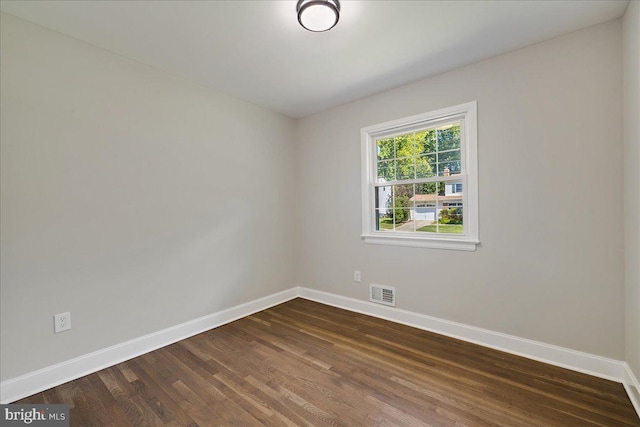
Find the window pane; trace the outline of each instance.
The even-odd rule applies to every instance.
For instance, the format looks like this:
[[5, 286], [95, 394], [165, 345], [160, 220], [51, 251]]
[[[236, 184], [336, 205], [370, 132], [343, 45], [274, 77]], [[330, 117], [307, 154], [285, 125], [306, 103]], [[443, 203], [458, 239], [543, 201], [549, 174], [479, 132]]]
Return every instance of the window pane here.
[[463, 203], [462, 182], [458, 181], [456, 182], [437, 182], [431, 183], [415, 184], [415, 194], [413, 200], [415, 204], [413, 215], [415, 221], [416, 231], [421, 232], [445, 234], [463, 234], [463, 230], [462, 207]]
[[436, 222], [436, 209], [435, 205], [436, 197], [436, 190], [439, 184], [434, 182], [432, 183], [415, 184], [415, 195], [413, 199], [415, 206], [413, 215], [415, 222], [416, 231], [427, 231], [424, 227], [429, 227]]
[[461, 201], [460, 203], [455, 203], [454, 206], [448, 206], [447, 203], [443, 203], [443, 207], [439, 209], [438, 220], [438, 233], [443, 234], [463, 234], [463, 207], [458, 205], [462, 205]]
[[438, 163], [438, 176], [448, 176], [461, 174], [461, 163], [459, 160], [457, 161], [442, 162]]
[[416, 198], [416, 201], [426, 202], [426, 195], [430, 195], [431, 198], [429, 202], [435, 203], [435, 193], [439, 183], [434, 182], [427, 183], [415, 184], [415, 195], [421, 197]]
[[411, 200], [414, 194], [414, 184], [406, 184], [404, 185], [397, 185], [393, 186], [393, 207], [397, 209], [400, 208], [407, 208], [411, 207], [413, 203]]
[[411, 157], [415, 156], [414, 145], [414, 137], [413, 132], [409, 134], [399, 135], [395, 137], [396, 158]]
[[411, 209], [394, 209], [395, 231], [412, 232], [414, 231], [414, 223], [411, 217]]
[[438, 170], [439, 176], [447, 176], [459, 174], [461, 173], [461, 157], [459, 149], [454, 151], [449, 151], [441, 153], [438, 153]]
[[393, 218], [391, 212], [386, 209], [382, 209], [380, 210], [376, 210], [376, 230], [381, 231], [394, 231]]
[[386, 182], [390, 181], [395, 180], [395, 160], [389, 160], [387, 161], [379, 161], [377, 164], [377, 182]]
[[454, 124], [448, 124], [437, 128], [437, 135], [438, 133], [437, 142], [437, 147], [438, 151], [441, 151], [460, 148], [460, 126], [459, 122]]
[[435, 176], [436, 172], [436, 154], [430, 154], [428, 155], [424, 155], [416, 158], [416, 178], [426, 178], [430, 177]]
[[461, 202], [462, 200], [463, 186], [461, 181], [451, 181], [444, 183], [444, 191], [441, 196], [446, 196], [440, 198], [440, 202], [449, 201], [453, 203]]
[[394, 152], [394, 138], [386, 138], [384, 139], [380, 139], [376, 141], [377, 151], [378, 160], [384, 160], [391, 159], [395, 157]]
[[445, 195], [438, 197], [438, 223], [437, 232], [443, 234], [463, 234], [463, 193], [462, 182], [458, 181], [456, 182], [449, 182], [445, 183]]
[[396, 159], [396, 180], [410, 179], [414, 179], [415, 175], [415, 158], [411, 157], [412, 158]]
[[458, 161], [458, 162], [461, 160], [460, 149], [452, 151], [440, 152], [439, 151], [438, 158], [439, 162], [449, 162]]
[[386, 210], [392, 207], [392, 191], [390, 186], [383, 186], [381, 187], [375, 187], [374, 197], [375, 201], [375, 209], [385, 214], [390, 213]]
[[413, 217], [412, 212], [413, 208], [414, 184], [407, 184], [405, 185], [399, 185], [393, 186], [394, 215], [395, 223], [395, 231], [407, 231], [414, 232]]
[[421, 132], [417, 132], [415, 135], [416, 147], [416, 155], [424, 154], [433, 153], [436, 151], [436, 135], [435, 129], [432, 129]]
[[[443, 184], [445, 188], [444, 194], [440, 194], [438, 198], [438, 202], [439, 208], [446, 208], [450, 206], [461, 206], [463, 201], [462, 184], [459, 182], [447, 182]], [[461, 192], [456, 192], [456, 188], [460, 187]]]
[[393, 209], [392, 186], [382, 186], [375, 189], [376, 225], [376, 230], [383, 231], [394, 231], [393, 218]]

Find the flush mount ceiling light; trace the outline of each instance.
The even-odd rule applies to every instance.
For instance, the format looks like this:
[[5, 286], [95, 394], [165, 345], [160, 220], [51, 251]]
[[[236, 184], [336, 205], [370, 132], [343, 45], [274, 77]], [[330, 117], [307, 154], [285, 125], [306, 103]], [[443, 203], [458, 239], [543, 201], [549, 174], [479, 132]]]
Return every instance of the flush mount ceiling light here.
[[310, 31], [315, 32], [319, 32], [328, 31], [336, 25], [339, 19], [340, 5], [339, 0], [298, 0], [297, 7], [298, 20], [301, 26]]

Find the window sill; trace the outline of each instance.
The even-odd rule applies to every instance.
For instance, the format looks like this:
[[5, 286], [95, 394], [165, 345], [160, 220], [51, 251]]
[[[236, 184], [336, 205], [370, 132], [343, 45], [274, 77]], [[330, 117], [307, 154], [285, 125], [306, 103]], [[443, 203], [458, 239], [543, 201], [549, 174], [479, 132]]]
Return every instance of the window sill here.
[[376, 244], [398, 246], [427, 248], [451, 250], [470, 251], [475, 251], [477, 246], [480, 242], [476, 240], [468, 238], [438, 238], [403, 236], [384, 234], [365, 234], [361, 235], [366, 244]]

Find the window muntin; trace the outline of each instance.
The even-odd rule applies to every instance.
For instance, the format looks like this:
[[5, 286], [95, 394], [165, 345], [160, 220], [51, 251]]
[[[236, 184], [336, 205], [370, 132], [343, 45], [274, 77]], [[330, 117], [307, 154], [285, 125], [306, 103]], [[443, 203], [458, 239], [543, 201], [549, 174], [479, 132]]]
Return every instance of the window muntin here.
[[443, 189], [447, 187], [446, 182], [440, 181], [419, 183], [394, 185], [375, 185], [375, 190], [378, 196], [375, 203], [376, 219], [376, 231], [416, 232], [454, 234], [463, 234], [463, 192], [447, 194]]
[[[464, 124], [460, 118], [454, 118], [410, 132], [375, 138], [376, 155], [376, 181], [373, 186], [377, 196], [375, 203], [376, 218], [375, 231], [409, 233], [464, 234], [462, 182], [441, 181], [439, 177], [450, 177], [462, 174], [463, 168], [460, 142]], [[448, 207], [452, 201], [460, 205], [453, 208]], [[454, 194], [458, 187], [460, 192]]]
[[462, 124], [460, 120], [455, 120], [435, 125], [428, 128], [413, 132], [378, 138], [376, 140], [377, 164], [377, 176], [378, 182], [400, 181], [410, 179], [422, 179], [437, 176], [447, 176], [461, 173], [462, 165], [460, 142], [460, 135]]
[[[416, 239], [435, 241], [444, 239], [462, 243], [459, 248], [473, 251], [477, 242], [477, 186], [475, 102], [363, 129], [363, 236], [368, 243], [386, 243], [418, 246], [441, 247], [437, 244], [416, 243]], [[445, 247], [453, 249], [458, 245], [446, 243]], [[403, 239], [412, 241], [399, 243]]]

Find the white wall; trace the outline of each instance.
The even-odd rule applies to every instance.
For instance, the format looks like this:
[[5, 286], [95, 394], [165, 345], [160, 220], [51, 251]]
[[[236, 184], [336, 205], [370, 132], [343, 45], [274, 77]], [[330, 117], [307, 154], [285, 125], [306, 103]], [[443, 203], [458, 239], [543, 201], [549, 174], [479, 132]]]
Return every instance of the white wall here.
[[[298, 210], [297, 275], [302, 286], [367, 300], [369, 282], [397, 286], [397, 307], [421, 313], [612, 358], [624, 359], [624, 280], [622, 158], [622, 55], [621, 22], [617, 20], [554, 39], [301, 119], [297, 127]], [[476, 252], [467, 252], [369, 245], [360, 240], [360, 128], [473, 100], [478, 100], [478, 124], [481, 245]], [[362, 284], [352, 282], [354, 268], [362, 271]]]
[[[11, 16], [2, 15], [1, 28], [1, 267], [1, 376], [3, 380], [291, 287], [294, 283], [292, 263], [293, 120], [126, 59]], [[54, 336], [52, 314], [70, 310], [73, 330]]]
[[624, 104], [624, 153], [625, 245], [626, 261], [625, 266], [626, 298], [626, 358], [636, 377], [640, 379], [640, 3], [631, 0], [623, 18], [623, 52], [624, 60], [623, 64]]

